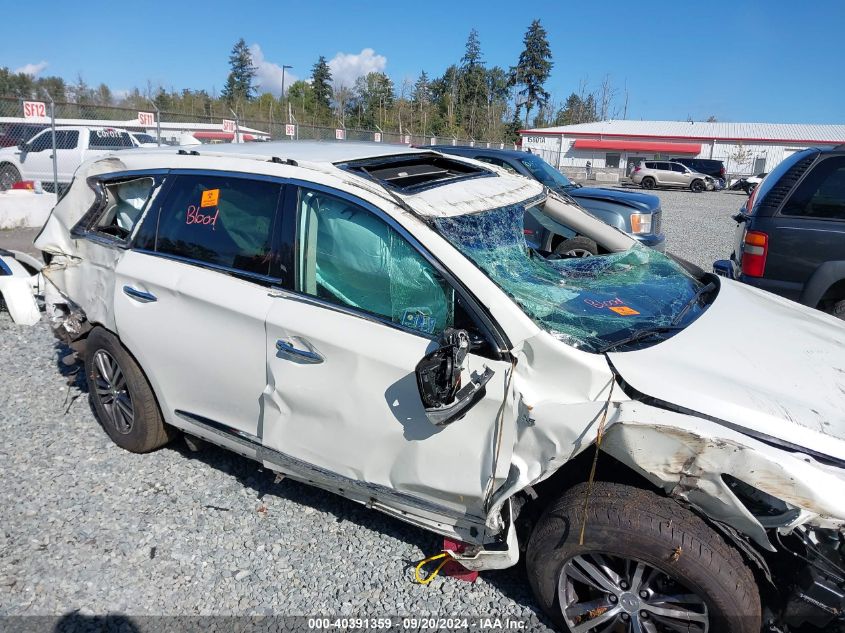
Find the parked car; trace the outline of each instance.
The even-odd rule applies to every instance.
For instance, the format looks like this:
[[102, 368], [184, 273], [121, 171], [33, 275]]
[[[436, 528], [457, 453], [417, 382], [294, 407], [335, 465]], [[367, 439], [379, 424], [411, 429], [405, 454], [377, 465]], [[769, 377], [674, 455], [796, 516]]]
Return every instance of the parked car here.
[[12, 147], [27, 141], [37, 133], [47, 127], [45, 124], [9, 122], [7, 123], [0, 123], [0, 147]]
[[[845, 567], [845, 417], [845, 329], [832, 317], [710, 273], [692, 274], [664, 255], [605, 224], [539, 183], [454, 156], [378, 144], [290, 142], [201, 148], [198, 152], [137, 150], [86, 162], [35, 241], [46, 258], [46, 313], [57, 334], [82, 353], [93, 411], [113, 442], [139, 454], [161, 447], [182, 431], [224, 446], [273, 469], [467, 545], [447, 555], [473, 571], [510, 567], [524, 554], [527, 578], [541, 607], [565, 630], [760, 632], [762, 607], [773, 627], [843, 623], [841, 579], [831, 569]], [[603, 256], [545, 259], [527, 247], [522, 230], [525, 212], [574, 229], [601, 245]]]
[[[132, 139], [125, 130], [102, 127], [63, 126], [56, 128], [57, 165], [58, 181], [61, 186], [70, 182], [77, 167], [88, 158], [109, 153], [117, 150], [135, 147]], [[52, 129], [44, 129], [26, 142], [21, 143], [16, 147], [0, 148], [0, 188], [7, 188], [13, 183], [22, 180], [39, 180], [45, 182], [45, 188], [53, 181]]]
[[694, 192], [701, 192], [707, 190], [712, 190], [716, 188], [715, 181], [712, 177], [695, 171], [679, 163], [668, 161], [643, 161], [633, 169], [630, 178], [634, 184], [638, 184], [644, 189], [653, 189], [657, 187], [677, 187], [688, 188]]
[[135, 146], [142, 147], [158, 147], [159, 144], [154, 136], [144, 132], [131, 132], [130, 130], [129, 134], [134, 143]]
[[741, 190], [750, 196], [753, 190], [760, 184], [767, 174], [765, 171], [756, 175], [738, 178], [731, 183], [730, 188], [732, 190]]
[[[665, 236], [662, 232], [662, 214], [659, 198], [652, 195], [606, 188], [586, 187], [573, 183], [563, 174], [538, 156], [523, 151], [444, 145], [428, 146], [444, 153], [471, 158], [503, 168], [511, 172], [537, 180], [551, 189], [573, 198], [578, 204], [603, 221], [629, 234], [642, 244], [662, 251], [665, 247]], [[533, 246], [557, 253], [584, 256], [598, 254], [597, 244], [587, 238], [577, 235], [561, 235], [546, 229], [529, 215], [526, 219], [526, 237]]]
[[678, 158], [671, 158], [670, 162], [681, 163], [693, 171], [711, 176], [715, 180], [721, 180], [726, 183], [726, 171], [724, 162], [720, 160], [711, 159], [693, 158], [682, 157]]
[[714, 270], [718, 273], [845, 319], [845, 144], [836, 148], [821, 149], [813, 148], [798, 152], [781, 162], [753, 191], [745, 206], [732, 218], [737, 221], [735, 248], [728, 259], [714, 262]]

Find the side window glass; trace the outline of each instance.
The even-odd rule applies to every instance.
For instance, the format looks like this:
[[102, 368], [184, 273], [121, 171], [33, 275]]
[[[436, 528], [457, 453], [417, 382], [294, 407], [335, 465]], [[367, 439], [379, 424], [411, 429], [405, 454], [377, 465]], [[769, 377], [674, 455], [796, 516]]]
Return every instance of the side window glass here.
[[93, 229], [98, 232], [124, 240], [130, 236], [151, 199], [156, 188], [156, 183], [152, 177], [143, 177], [124, 181], [104, 184], [103, 191], [105, 198], [102, 214], [96, 222]]
[[845, 157], [841, 156], [826, 159], [817, 165], [803, 181], [783, 207], [782, 214], [792, 216], [800, 216], [830, 219], [845, 220]]
[[[77, 131], [58, 131], [56, 134], [56, 145], [57, 149], [74, 149], [78, 146], [79, 132]], [[47, 133], [48, 143], [51, 147], [52, 143], [51, 138], [49, 138], [51, 133]]]
[[38, 152], [43, 151], [52, 147], [52, 132], [44, 132], [36, 136], [29, 141], [29, 145], [28, 152]]
[[106, 129], [90, 130], [89, 143], [89, 147], [94, 148], [110, 148], [133, 147], [131, 139], [127, 133], [116, 130]]
[[279, 258], [273, 253], [272, 242], [276, 214], [281, 192], [281, 185], [269, 181], [209, 175], [181, 175], [176, 178], [159, 212], [155, 250], [159, 252], [241, 271], [280, 277]]
[[428, 335], [436, 335], [455, 324], [455, 292], [433, 266], [393, 228], [368, 210], [342, 198], [311, 190], [300, 189], [298, 203], [298, 290], [335, 304], [363, 311]]
[[677, 172], [684, 173], [686, 172], [686, 168], [683, 165], [675, 163], [670, 163], [671, 167], [673, 171]]

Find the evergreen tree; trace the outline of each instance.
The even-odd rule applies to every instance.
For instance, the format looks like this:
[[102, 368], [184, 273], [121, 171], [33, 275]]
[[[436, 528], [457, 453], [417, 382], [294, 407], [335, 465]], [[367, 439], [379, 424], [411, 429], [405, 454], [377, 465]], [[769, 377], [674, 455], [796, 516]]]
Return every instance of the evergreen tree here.
[[468, 37], [465, 48], [465, 53], [461, 60], [460, 74], [459, 117], [461, 126], [473, 139], [480, 136], [484, 126], [479, 113], [485, 108], [487, 101], [485, 93], [485, 73], [478, 34], [476, 30], [472, 29]]
[[234, 46], [229, 58], [230, 72], [221, 95], [229, 105], [254, 100], [256, 93], [253, 83], [257, 70], [253, 63], [252, 56], [243, 38], [241, 38]]
[[524, 38], [524, 49], [519, 58], [517, 66], [512, 69], [512, 84], [520, 87], [517, 92], [524, 98], [521, 104], [525, 106], [525, 125], [527, 126], [531, 110], [536, 105], [543, 106], [549, 101], [549, 93], [544, 89], [544, 85], [550, 74], [553, 65], [551, 52], [546, 31], [539, 20], [534, 20], [529, 27]]
[[331, 72], [325, 57], [321, 55], [318, 60], [312, 68], [312, 80], [311, 84], [317, 105], [322, 107], [328, 110], [331, 104], [332, 92], [332, 79]]

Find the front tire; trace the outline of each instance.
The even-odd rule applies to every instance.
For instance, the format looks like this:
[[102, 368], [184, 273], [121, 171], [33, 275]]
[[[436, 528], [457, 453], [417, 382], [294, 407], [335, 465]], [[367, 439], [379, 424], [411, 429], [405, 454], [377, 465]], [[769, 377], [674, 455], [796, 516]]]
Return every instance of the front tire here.
[[700, 193], [704, 191], [706, 187], [704, 183], [700, 180], [696, 180], [691, 183], [690, 187], [691, 191], [696, 193]]
[[150, 386], [139, 365], [114, 335], [101, 327], [96, 327], [89, 335], [86, 346], [85, 365], [89, 396], [99, 422], [114, 443], [128, 451], [136, 453], [146, 453], [166, 445], [174, 436], [176, 431], [164, 423], [157, 402]]
[[575, 485], [552, 504], [537, 524], [529, 542], [526, 559], [529, 580], [539, 604], [564, 630], [585, 633], [595, 630], [664, 632], [689, 629], [690, 633], [759, 633], [761, 624], [760, 599], [754, 577], [741, 555], [699, 517], [667, 498], [650, 491], [614, 483], [595, 482], [589, 501], [584, 544], [579, 546], [586, 484]]
[[595, 241], [589, 238], [582, 236], [577, 236], [572, 238], [564, 240], [555, 248], [554, 253], [561, 256], [572, 257], [585, 257], [596, 256], [598, 253], [598, 247]]
[[0, 190], [9, 189], [15, 183], [21, 181], [21, 175], [18, 169], [13, 165], [7, 163], [7, 164], [0, 165]]

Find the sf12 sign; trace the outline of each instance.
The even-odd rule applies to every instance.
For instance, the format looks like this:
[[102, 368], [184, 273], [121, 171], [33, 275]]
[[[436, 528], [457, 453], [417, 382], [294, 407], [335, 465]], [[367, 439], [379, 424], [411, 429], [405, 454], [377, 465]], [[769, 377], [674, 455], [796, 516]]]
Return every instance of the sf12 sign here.
[[293, 137], [295, 136], [295, 125], [293, 124], [286, 124], [285, 127], [285, 132], [286, 136]]
[[224, 132], [235, 133], [235, 120], [223, 120], [222, 125], [222, 131]]
[[155, 126], [155, 117], [153, 113], [145, 112], [139, 112], [137, 117], [139, 125], [145, 127], [150, 127]]
[[47, 118], [46, 110], [46, 106], [44, 102], [24, 101], [23, 104], [23, 108], [24, 118], [26, 119]]

